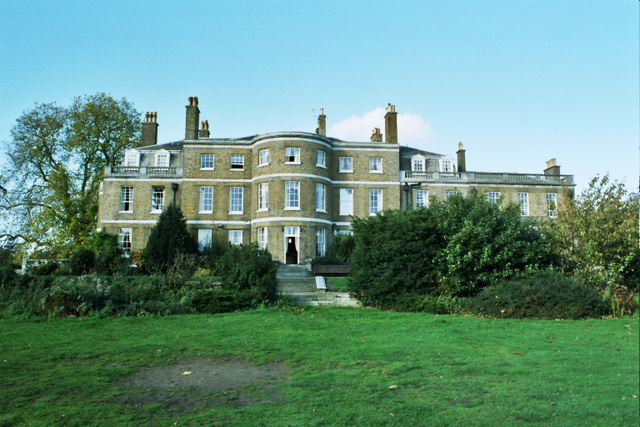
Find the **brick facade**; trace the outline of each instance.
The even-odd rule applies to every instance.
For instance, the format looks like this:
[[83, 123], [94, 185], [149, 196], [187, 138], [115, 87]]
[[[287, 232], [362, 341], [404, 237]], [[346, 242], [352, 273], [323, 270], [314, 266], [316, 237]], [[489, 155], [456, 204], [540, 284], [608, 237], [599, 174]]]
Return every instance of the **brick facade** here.
[[547, 198], [562, 197], [563, 185], [573, 188], [573, 177], [559, 175], [559, 167], [552, 161], [543, 175], [470, 172], [464, 170], [464, 150], [459, 146], [457, 163], [450, 157], [398, 145], [395, 106], [388, 105], [385, 126], [394, 130], [382, 143], [379, 130], [375, 128], [370, 142], [347, 142], [326, 136], [326, 118], [321, 111], [317, 134], [303, 132], [278, 132], [243, 138], [209, 138], [208, 122], [203, 122], [200, 130], [196, 129], [199, 118], [198, 99], [191, 97], [187, 106], [185, 140], [158, 145], [156, 116], [153, 112], [150, 134], [143, 134], [141, 146], [129, 152], [123, 166], [107, 167], [100, 193], [99, 228], [120, 236], [133, 251], [143, 248], [159, 215], [156, 204], [162, 195], [164, 204], [175, 201], [183, 210], [189, 229], [203, 242], [209, 236], [226, 240], [241, 237], [241, 243], [263, 242], [274, 257], [282, 262], [301, 263], [322, 254], [334, 233], [350, 229], [351, 216], [365, 217], [371, 214], [372, 204], [375, 209], [414, 208], [422, 195], [429, 194], [427, 199], [444, 198], [447, 191], [499, 193], [502, 200], [518, 202], [518, 193], [527, 194], [529, 216], [549, 216]]

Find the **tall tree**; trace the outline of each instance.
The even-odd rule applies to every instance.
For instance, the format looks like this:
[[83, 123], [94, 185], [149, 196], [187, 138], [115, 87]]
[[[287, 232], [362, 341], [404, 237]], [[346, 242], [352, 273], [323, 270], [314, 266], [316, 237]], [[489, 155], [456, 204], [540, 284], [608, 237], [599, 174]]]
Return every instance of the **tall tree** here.
[[98, 206], [98, 191], [105, 166], [117, 163], [123, 155], [125, 150], [133, 146], [140, 138], [140, 115], [126, 99], [117, 100], [103, 93], [76, 98], [68, 108], [58, 106], [53, 103], [37, 105], [20, 116], [11, 131], [11, 140], [5, 143], [8, 162], [0, 180], [0, 186], [7, 191], [0, 193], [0, 206], [7, 228], [4, 235], [40, 250], [52, 253], [65, 253], [70, 247], [83, 244], [95, 229]]

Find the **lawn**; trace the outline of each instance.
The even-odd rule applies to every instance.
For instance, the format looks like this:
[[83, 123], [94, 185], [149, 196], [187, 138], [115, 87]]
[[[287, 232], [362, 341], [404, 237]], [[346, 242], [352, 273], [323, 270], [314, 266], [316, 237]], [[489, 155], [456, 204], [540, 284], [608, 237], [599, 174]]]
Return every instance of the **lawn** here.
[[13, 320], [0, 320], [0, 425], [269, 425], [578, 425], [629, 426], [638, 424], [638, 318], [575, 321], [531, 321], [479, 319], [472, 317], [385, 312], [368, 309], [317, 308], [313, 309], [272, 308], [221, 315], [197, 315], [143, 318], [79, 318], [37, 322]]

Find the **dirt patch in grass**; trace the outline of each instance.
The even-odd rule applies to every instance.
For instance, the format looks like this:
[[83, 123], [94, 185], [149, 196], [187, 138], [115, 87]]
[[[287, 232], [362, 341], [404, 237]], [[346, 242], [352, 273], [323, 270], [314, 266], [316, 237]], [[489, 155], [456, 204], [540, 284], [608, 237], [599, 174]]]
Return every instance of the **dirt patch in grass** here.
[[275, 389], [276, 385], [287, 380], [289, 368], [280, 363], [256, 365], [240, 360], [228, 360], [209, 358], [184, 359], [173, 365], [144, 368], [118, 383], [128, 392], [121, 398], [121, 403], [136, 406], [160, 405], [176, 415], [188, 413], [204, 406], [218, 405], [222, 404], [237, 407], [259, 404], [279, 402], [279, 394]]

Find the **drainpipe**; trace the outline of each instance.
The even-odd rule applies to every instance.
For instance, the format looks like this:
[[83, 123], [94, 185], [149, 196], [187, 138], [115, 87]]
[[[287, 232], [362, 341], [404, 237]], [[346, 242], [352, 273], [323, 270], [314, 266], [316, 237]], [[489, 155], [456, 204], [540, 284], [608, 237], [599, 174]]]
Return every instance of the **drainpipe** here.
[[172, 191], [173, 189], [173, 201], [174, 207], [176, 204], [176, 199], [177, 191], [179, 187], [180, 186], [176, 183], [172, 183], [171, 186]]

